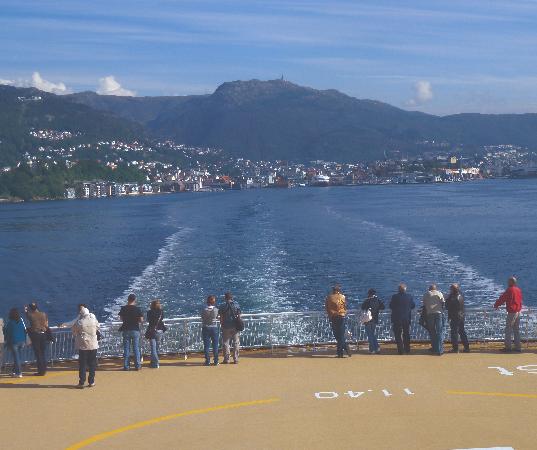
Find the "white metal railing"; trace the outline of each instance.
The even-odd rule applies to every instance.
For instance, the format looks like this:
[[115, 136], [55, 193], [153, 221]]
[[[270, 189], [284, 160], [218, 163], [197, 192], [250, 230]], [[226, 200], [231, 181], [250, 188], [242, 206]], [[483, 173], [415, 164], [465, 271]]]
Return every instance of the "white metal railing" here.
[[[246, 328], [241, 334], [241, 348], [268, 348], [296, 346], [314, 346], [335, 343], [328, 319], [324, 312], [314, 311], [312, 312], [295, 312], [242, 314]], [[164, 333], [160, 348], [163, 354], [180, 354], [186, 358], [189, 353], [203, 351], [201, 321], [200, 317], [184, 317], [165, 320], [168, 330]], [[502, 340], [504, 336], [505, 318], [505, 310], [466, 309], [465, 326], [470, 342], [488, 342]], [[74, 339], [70, 329], [52, 328], [56, 341], [49, 344], [47, 357], [51, 362], [76, 358], [77, 352], [74, 345]], [[120, 322], [108, 322], [101, 324], [102, 337], [98, 353], [99, 357], [119, 357], [123, 355], [122, 333], [118, 331]], [[522, 311], [520, 328], [522, 342], [537, 340], [537, 308], [528, 308]], [[365, 328], [359, 321], [360, 311], [352, 310], [347, 317], [347, 330], [348, 340], [357, 344], [366, 341]], [[389, 342], [393, 340], [390, 317], [390, 311], [380, 311], [377, 333], [380, 342]], [[411, 326], [411, 340], [416, 341], [429, 340], [428, 332], [419, 325], [416, 311], [414, 311]], [[31, 347], [25, 347], [22, 352], [22, 360], [27, 363], [35, 360]], [[4, 348], [2, 366], [12, 364], [11, 353]], [[148, 341], [142, 337], [142, 349], [144, 354], [149, 353]], [[449, 325], [446, 320], [445, 337], [449, 340]]]

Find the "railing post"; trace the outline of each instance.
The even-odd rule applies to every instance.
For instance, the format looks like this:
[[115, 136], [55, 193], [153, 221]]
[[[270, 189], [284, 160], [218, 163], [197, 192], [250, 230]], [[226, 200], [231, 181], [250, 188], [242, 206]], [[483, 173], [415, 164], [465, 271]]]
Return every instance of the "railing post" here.
[[188, 356], [188, 322], [186, 319], [183, 324], [183, 330], [184, 334], [183, 335], [184, 355], [184, 360], [187, 360]]
[[486, 349], [488, 349], [489, 345], [486, 335], [487, 327], [487, 319], [488, 315], [487, 311], [484, 311], [483, 330], [483, 339], [485, 346]]
[[528, 310], [526, 312], [526, 316], [525, 331], [526, 345], [526, 349], [529, 348], [529, 341], [528, 330], [530, 314], [529, 313], [529, 307]]
[[273, 337], [272, 338], [273, 328], [273, 317], [272, 315], [268, 317], [270, 317], [269, 324], [269, 339], [271, 350], [271, 356], [274, 352]]

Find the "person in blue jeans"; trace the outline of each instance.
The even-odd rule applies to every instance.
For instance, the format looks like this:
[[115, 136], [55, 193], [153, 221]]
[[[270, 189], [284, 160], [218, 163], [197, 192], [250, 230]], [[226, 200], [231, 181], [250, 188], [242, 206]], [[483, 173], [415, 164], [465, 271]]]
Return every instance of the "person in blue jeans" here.
[[10, 310], [7, 323], [3, 326], [3, 332], [5, 341], [5, 345], [12, 353], [14, 363], [12, 377], [22, 378], [21, 361], [21, 357], [20, 353], [24, 346], [26, 341], [26, 328], [18, 309], [14, 308]]
[[423, 297], [423, 305], [425, 309], [429, 331], [431, 336], [432, 352], [437, 355], [441, 356], [444, 352], [444, 347], [443, 343], [444, 337], [444, 318], [445, 300], [443, 295], [437, 288], [435, 284], [431, 284], [428, 290]]
[[376, 334], [376, 329], [379, 319], [379, 311], [385, 309], [385, 306], [381, 299], [377, 297], [375, 289], [369, 289], [367, 299], [362, 303], [361, 308], [364, 311], [371, 310], [372, 320], [364, 324], [365, 329], [369, 345], [369, 352], [372, 354], [380, 354], [380, 348]]
[[219, 342], [218, 323], [219, 309], [215, 306], [216, 302], [216, 296], [210, 295], [207, 299], [207, 306], [201, 311], [202, 325], [202, 333], [205, 357], [205, 365], [210, 366], [210, 351], [212, 346], [214, 366], [219, 365], [218, 351], [219, 353]]
[[151, 350], [151, 361], [150, 368], [159, 368], [159, 348], [163, 333], [166, 329], [163, 321], [164, 315], [160, 300], [156, 299], [150, 303], [150, 308], [147, 312], [148, 327], [146, 333], [146, 338], [149, 338]]
[[130, 370], [130, 351], [132, 345], [135, 361], [135, 370], [141, 370], [142, 366], [141, 367], [140, 330], [140, 326], [143, 321], [143, 315], [141, 309], [136, 306], [136, 298], [134, 294], [130, 294], [127, 301], [127, 305], [122, 306], [119, 315], [123, 323], [119, 329], [123, 334], [124, 358], [124, 365], [123, 370]]

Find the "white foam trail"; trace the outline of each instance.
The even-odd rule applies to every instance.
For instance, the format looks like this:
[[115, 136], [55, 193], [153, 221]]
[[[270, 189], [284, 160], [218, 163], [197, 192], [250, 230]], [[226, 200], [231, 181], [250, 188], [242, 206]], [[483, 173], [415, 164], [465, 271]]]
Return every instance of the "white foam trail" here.
[[[481, 275], [477, 269], [461, 261], [459, 256], [447, 254], [437, 247], [412, 237], [402, 230], [370, 221], [350, 218], [332, 210], [331, 206], [327, 208], [328, 212], [346, 221], [357, 225], [361, 228], [365, 228], [377, 236], [380, 245], [387, 246], [393, 261], [403, 266], [400, 272], [403, 282], [406, 278], [421, 277], [423, 284], [442, 281], [448, 284], [456, 282], [460, 284], [463, 290], [467, 304], [481, 305], [496, 299], [504, 288], [492, 279]], [[408, 267], [405, 262], [409, 262]]]
[[387, 239], [395, 244], [394, 249], [399, 253], [403, 253], [402, 258], [407, 252], [414, 257], [410, 259], [415, 261], [414, 268], [417, 273], [427, 274], [430, 278], [423, 281], [429, 283], [442, 278], [453, 277], [452, 282], [457, 282], [462, 286], [467, 295], [468, 304], [477, 298], [497, 297], [503, 290], [502, 286], [497, 283], [492, 279], [482, 275], [473, 267], [460, 261], [459, 256], [447, 254], [438, 248], [430, 244], [422, 242], [410, 236], [401, 230], [389, 227], [373, 222], [363, 221], [362, 224], [382, 232]]
[[177, 253], [184, 236], [189, 233], [192, 229], [184, 228], [165, 239], [166, 244], [159, 250], [157, 258], [154, 263], [147, 266], [140, 275], [134, 278], [128, 288], [124, 291], [122, 295], [113, 300], [111, 304], [104, 309], [109, 315], [107, 320], [117, 320], [117, 316], [122, 305], [126, 304], [126, 298], [130, 293], [134, 293], [139, 300], [147, 300], [160, 297], [159, 292], [159, 288], [161, 285], [161, 279], [166, 276], [166, 269], [170, 261]]

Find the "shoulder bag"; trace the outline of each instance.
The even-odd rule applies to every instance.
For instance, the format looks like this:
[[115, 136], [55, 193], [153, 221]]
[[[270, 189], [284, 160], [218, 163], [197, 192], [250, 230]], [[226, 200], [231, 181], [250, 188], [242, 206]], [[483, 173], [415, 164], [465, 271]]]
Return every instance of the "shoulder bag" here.
[[244, 331], [245, 327], [244, 321], [241, 319], [239, 315], [235, 315], [235, 313], [232, 306], [230, 304], [229, 309], [230, 313], [234, 323], [236, 330], [240, 332]]
[[362, 312], [360, 316], [360, 323], [363, 324], [370, 322], [373, 318], [372, 313], [370, 307], [369, 309], [362, 311]]
[[30, 337], [29, 334], [28, 330], [22, 317], [22, 316], [20, 317], [24, 328], [26, 337], [25, 341], [25, 345], [30, 346], [32, 345], [32, 342]]
[[147, 329], [145, 333], [145, 338], [148, 339], [155, 339], [156, 337], [158, 325], [161, 320], [162, 316], [162, 313], [161, 313], [158, 318], [158, 319], [152, 327], [148, 325]]

